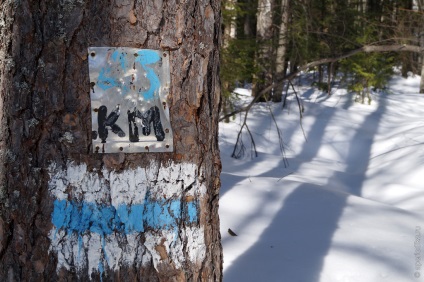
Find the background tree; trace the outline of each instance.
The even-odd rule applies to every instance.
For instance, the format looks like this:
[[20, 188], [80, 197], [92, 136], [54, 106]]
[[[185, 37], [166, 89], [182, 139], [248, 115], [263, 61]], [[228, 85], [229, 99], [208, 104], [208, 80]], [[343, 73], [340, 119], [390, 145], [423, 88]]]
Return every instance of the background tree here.
[[222, 85], [222, 101], [221, 108], [224, 115], [234, 110], [234, 101], [238, 98], [232, 93], [237, 86], [246, 86], [252, 83], [253, 76], [256, 72], [255, 62], [254, 59], [257, 45], [255, 36], [256, 32], [256, 5], [250, 0], [243, 0], [235, 1], [231, 0], [223, 2], [223, 23], [224, 37], [221, 50], [221, 61], [220, 74]]
[[[275, 78], [275, 80], [279, 80], [285, 76], [287, 69], [287, 62], [286, 58], [287, 54], [288, 34], [289, 27], [290, 9], [290, 0], [282, 0], [281, 5], [280, 22], [278, 32], [278, 43], [276, 53]], [[282, 95], [284, 88], [284, 84], [278, 84], [275, 88], [272, 98], [273, 102], [280, 102], [282, 99]]]
[[[70, 1], [23, 1], [0, 1], [0, 126], [2, 134], [0, 141], [0, 280], [15, 281], [87, 281], [91, 279], [109, 281], [220, 281], [222, 277], [222, 264], [218, 212], [220, 161], [217, 139], [218, 125], [218, 108], [220, 101], [219, 71], [220, 11], [219, 1], [117, 1], [103, 2], [86, 0]], [[95, 154], [91, 152], [91, 118], [87, 50], [88, 46], [119, 46], [170, 50], [171, 93], [168, 102], [174, 137], [174, 153], [107, 154]], [[132, 203], [142, 196], [138, 192], [147, 189], [146, 200], [153, 202], [137, 212], [129, 208], [118, 213], [114, 200], [127, 198]], [[140, 217], [136, 224], [143, 232], [126, 233], [136, 228], [127, 224], [128, 219], [118, 217], [125, 214]], [[63, 211], [52, 214], [60, 204]], [[90, 197], [96, 201], [86, 203]]]
[[[424, 94], [424, 31], [420, 30], [419, 26], [417, 27], [418, 31], [419, 43], [422, 49], [422, 51], [420, 55], [421, 73], [420, 89], [420, 93]], [[422, 16], [424, 13], [424, 0], [416, 0], [414, 4], [414, 10], [417, 10], [418, 12], [417, 14]]]
[[[369, 99], [367, 104], [371, 104], [371, 94], [370, 96], [371, 86], [374, 90], [385, 88], [387, 82], [393, 74], [393, 55], [384, 55], [376, 53], [368, 54], [360, 53], [345, 60], [341, 60], [342, 69], [346, 69], [346, 75], [350, 76], [349, 86], [348, 89], [360, 96], [355, 100], [365, 103], [365, 98]], [[348, 66], [347, 71], [345, 66]]]
[[271, 84], [272, 82], [274, 51], [273, 45], [274, 31], [274, 9], [275, 5], [274, 0], [258, 0], [258, 5], [256, 27], [256, 31], [257, 47], [255, 59], [256, 61], [257, 71], [254, 75], [254, 79], [252, 89], [252, 94], [253, 96], [262, 91], [265, 86]]

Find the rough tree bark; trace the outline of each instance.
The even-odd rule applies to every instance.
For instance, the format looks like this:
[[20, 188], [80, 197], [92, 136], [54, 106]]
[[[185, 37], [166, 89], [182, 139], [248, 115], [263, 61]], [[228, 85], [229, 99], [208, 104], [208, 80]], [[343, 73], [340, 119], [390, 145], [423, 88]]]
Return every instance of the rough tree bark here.
[[[220, 91], [218, 75], [220, 30], [220, 9], [218, 0], [200, 1], [117, 0], [104, 2], [87, 0], [35, 1], [24, 0], [20, 1], [0, 1], [0, 110], [0, 276], [2, 281], [164, 281], [220, 281], [222, 276], [222, 254], [220, 240], [218, 211], [219, 176], [221, 168], [217, 138]], [[174, 153], [96, 154], [91, 152], [91, 118], [87, 50], [88, 46], [114, 46], [170, 50], [171, 82], [169, 105], [174, 137]], [[145, 197], [155, 202], [154, 207], [145, 205], [139, 214], [129, 208], [126, 215], [143, 217], [138, 224], [145, 231], [131, 234], [123, 231], [132, 229], [120, 215], [114, 201], [126, 198], [130, 203], [138, 200], [137, 190], [147, 190]], [[167, 215], [167, 227], [145, 222]], [[53, 217], [53, 213], [61, 204], [64, 209]], [[85, 208], [92, 209], [83, 223]], [[95, 212], [101, 223], [93, 220]], [[117, 222], [124, 226], [114, 225], [110, 222]]]

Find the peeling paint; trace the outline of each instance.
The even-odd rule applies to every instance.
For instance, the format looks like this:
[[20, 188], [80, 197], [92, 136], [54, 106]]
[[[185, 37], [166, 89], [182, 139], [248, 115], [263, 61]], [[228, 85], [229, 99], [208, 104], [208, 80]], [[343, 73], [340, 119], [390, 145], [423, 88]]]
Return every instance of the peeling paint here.
[[[79, 274], [86, 269], [90, 278], [93, 271], [103, 276], [107, 270], [117, 270], [123, 266], [141, 266], [153, 262], [156, 269], [164, 260], [180, 268], [187, 258], [192, 264], [202, 260], [206, 253], [203, 228], [199, 226], [199, 203], [206, 190], [200, 180], [202, 174], [194, 164], [179, 164], [171, 163], [166, 167], [158, 167], [154, 162], [147, 168], [130, 169], [120, 172], [103, 170], [89, 172], [85, 164], [77, 165], [69, 161], [65, 168], [60, 168], [53, 164], [49, 169], [50, 173], [49, 190], [54, 200], [52, 219], [53, 226], [49, 236], [51, 240], [50, 252], [56, 253], [58, 257], [57, 271], [63, 267], [69, 270], [75, 268]], [[159, 251], [167, 253], [161, 255]], [[190, 201], [185, 200], [189, 197]]]

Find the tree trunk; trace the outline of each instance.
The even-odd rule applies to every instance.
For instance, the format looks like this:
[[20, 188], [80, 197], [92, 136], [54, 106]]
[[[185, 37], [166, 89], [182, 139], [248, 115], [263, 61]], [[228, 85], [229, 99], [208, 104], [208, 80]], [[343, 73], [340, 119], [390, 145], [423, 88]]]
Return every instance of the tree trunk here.
[[424, 0], [417, 0], [413, 2], [417, 2], [413, 4], [416, 5], [419, 11], [420, 9], [420, 11], [424, 10]]
[[334, 62], [330, 62], [327, 67], [328, 71], [327, 82], [327, 94], [331, 96], [332, 84], [334, 72]]
[[[222, 43], [222, 49], [223, 53], [228, 50], [229, 44], [232, 40], [236, 39], [237, 29], [237, 23], [236, 10], [237, 0], [228, 0], [221, 3], [224, 5], [223, 9], [231, 15], [223, 22], [224, 29]], [[229, 100], [232, 92], [234, 88], [234, 82], [227, 81], [221, 76], [222, 93], [221, 110], [225, 116], [230, 111], [229, 107], [231, 106], [231, 101]], [[230, 121], [229, 116], [224, 122], [229, 123]]]
[[224, 25], [224, 33], [223, 44], [224, 48], [228, 46], [228, 42], [231, 40], [236, 38], [236, 29], [237, 31], [236, 20], [237, 20], [235, 11], [237, 3], [237, 0], [227, 0], [222, 4], [226, 6], [223, 8], [229, 12], [227, 13], [231, 13], [231, 17], [230, 15], [228, 22], [227, 21]]
[[[0, 7], [0, 124], [2, 135], [0, 139], [0, 276], [2, 281], [198, 281], [220, 281], [222, 277], [222, 252], [220, 242], [218, 210], [220, 162], [217, 138], [220, 95], [218, 73], [219, 63], [220, 1], [189, 1], [119, 0], [104, 2], [86, 0], [70, 1], [23, 1], [2, 1]], [[91, 125], [90, 92], [87, 48], [103, 46], [144, 48], [169, 51], [171, 84], [168, 102], [175, 150], [171, 153], [126, 153], [96, 154], [91, 151]]]
[[424, 94], [424, 51], [421, 56], [421, 71], [420, 88], [420, 93], [423, 94]]
[[[256, 19], [255, 15], [249, 11], [246, 11], [240, 20], [242, 29], [240, 28], [238, 29], [242, 32], [239, 33], [242, 33], [242, 37], [246, 38], [250, 38], [254, 36], [254, 34]], [[239, 0], [237, 1], [246, 7], [252, 7], [255, 5], [256, 1], [254, 0]], [[237, 36], [241, 37], [238, 35], [237, 35]]]
[[[422, 51], [421, 52], [420, 56], [421, 58], [421, 72], [420, 89], [420, 93], [423, 94], [424, 94], [424, 51]], [[420, 30], [419, 32], [420, 36], [419, 35], [420, 43], [420, 47], [423, 48], [422, 50], [424, 50], [424, 36], [424, 32]], [[423, 12], [424, 10], [424, 1], [422, 0], [418, 0], [418, 7], [420, 12]]]
[[256, 33], [258, 45], [258, 48], [256, 58], [256, 64], [259, 72], [255, 75], [253, 85], [252, 91], [252, 95], [254, 96], [261, 92], [264, 87], [268, 85], [272, 84], [272, 68], [273, 50], [272, 45], [273, 29], [273, 14], [274, 0], [259, 0], [258, 5]]
[[[279, 30], [278, 43], [276, 61], [276, 79], [277, 81], [284, 77], [286, 68], [285, 69], [286, 61], [287, 44], [289, 17], [289, 0], [281, 0], [281, 22]], [[275, 102], [281, 102], [283, 93], [284, 86], [285, 85], [281, 83], [276, 85], [274, 93], [272, 100]]]

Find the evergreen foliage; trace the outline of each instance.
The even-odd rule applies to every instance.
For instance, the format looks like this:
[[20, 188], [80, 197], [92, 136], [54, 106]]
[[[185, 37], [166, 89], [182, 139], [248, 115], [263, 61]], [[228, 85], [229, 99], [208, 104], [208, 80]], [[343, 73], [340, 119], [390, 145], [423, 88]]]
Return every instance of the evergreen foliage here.
[[[366, 96], [368, 99], [368, 104], [371, 104], [370, 88], [379, 89], [384, 89], [393, 72], [396, 62], [397, 54], [385, 53], [360, 53], [343, 60], [340, 63], [344, 72], [347, 76], [349, 82], [348, 89], [359, 95], [358, 98], [364, 105]], [[355, 39], [358, 45], [365, 45], [377, 41], [377, 39], [381, 34], [378, 29], [378, 25], [364, 24], [356, 29], [361, 32], [359, 32]]]
[[346, 76], [351, 79], [348, 79], [349, 83], [348, 89], [359, 95], [358, 96], [357, 101], [359, 100], [363, 103], [365, 103], [365, 98], [368, 97], [368, 104], [372, 103], [371, 102], [370, 89], [384, 89], [393, 72], [395, 57], [393, 54], [387, 54], [373, 53], [369, 54], [363, 53], [359, 53], [347, 59], [342, 60], [341, 65]]
[[225, 87], [224, 94], [227, 98], [234, 89], [238, 83], [250, 83], [252, 80], [252, 75], [256, 72], [253, 58], [256, 50], [256, 44], [254, 39], [232, 39], [227, 43], [227, 47], [222, 50], [221, 55], [221, 79]]

